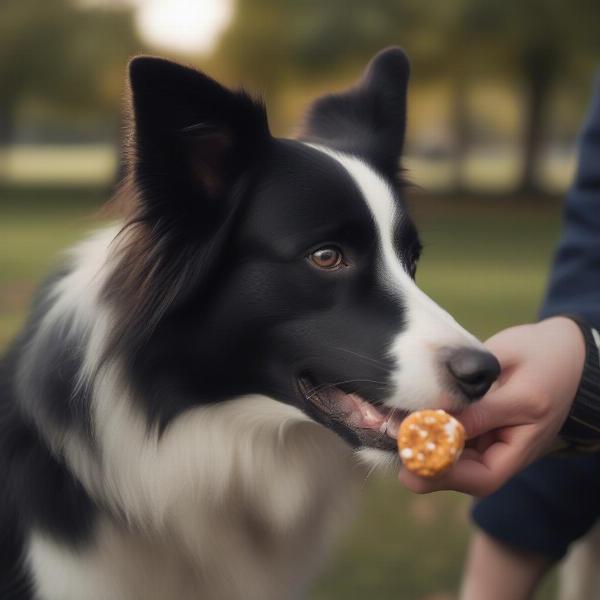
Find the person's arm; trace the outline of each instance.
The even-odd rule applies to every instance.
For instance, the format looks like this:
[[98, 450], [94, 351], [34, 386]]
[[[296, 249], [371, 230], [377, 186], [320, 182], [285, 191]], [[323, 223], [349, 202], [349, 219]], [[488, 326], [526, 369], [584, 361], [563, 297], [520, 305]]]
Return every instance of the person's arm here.
[[503, 371], [500, 378], [483, 399], [464, 410], [458, 417], [463, 423], [471, 443], [452, 470], [435, 481], [423, 480], [402, 469], [400, 480], [411, 490], [422, 493], [443, 489], [453, 489], [479, 496], [490, 494], [516, 473], [551, 449], [560, 431], [568, 442], [582, 444], [600, 440], [600, 365], [596, 341], [600, 338], [595, 332], [600, 325], [600, 79], [598, 79], [591, 112], [580, 139], [579, 167], [574, 184], [566, 199], [564, 217], [564, 233], [556, 255], [548, 293], [541, 313], [544, 320], [535, 324], [511, 328], [492, 337], [485, 345], [499, 358]]
[[489, 536], [483, 532], [476, 532], [472, 539], [465, 569], [465, 574], [459, 596], [460, 600], [526, 600], [530, 599], [539, 582], [553, 563], [545, 557], [532, 553], [526, 552], [506, 544]]
[[579, 139], [579, 154], [577, 171], [574, 183], [565, 200], [563, 215], [563, 231], [557, 248], [546, 295], [540, 313], [542, 318], [563, 314], [577, 315], [593, 327], [600, 328], [600, 74], [596, 84], [590, 112]]
[[589, 117], [580, 137], [580, 155], [575, 183], [565, 202], [562, 236], [557, 249], [546, 297], [540, 312], [541, 319], [558, 315], [570, 315], [580, 326], [586, 345], [586, 361], [578, 391], [567, 420], [560, 435], [573, 446], [583, 448], [600, 447], [600, 362], [599, 358], [600, 332], [600, 80], [599, 76]]

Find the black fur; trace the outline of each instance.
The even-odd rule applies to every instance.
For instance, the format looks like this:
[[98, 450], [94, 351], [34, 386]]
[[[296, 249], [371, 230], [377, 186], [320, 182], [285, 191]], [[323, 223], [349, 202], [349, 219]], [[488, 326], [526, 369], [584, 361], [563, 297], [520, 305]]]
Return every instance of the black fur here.
[[353, 87], [342, 93], [328, 95], [318, 99], [307, 113], [302, 130], [302, 138], [354, 155], [363, 157], [374, 165], [377, 170], [391, 178], [398, 177], [399, 159], [404, 143], [406, 115], [406, 98], [410, 67], [406, 54], [400, 48], [390, 48], [380, 52], [371, 60], [361, 80]]
[[[143, 392], [139, 395], [151, 403], [150, 412], [163, 422], [198, 401], [215, 401], [246, 393], [264, 393], [297, 405], [296, 375], [309, 370], [321, 381], [336, 381], [345, 379], [382, 380], [382, 365], [393, 366], [384, 353], [387, 340], [402, 327], [402, 308], [382, 290], [372, 267], [376, 252], [374, 223], [352, 180], [334, 160], [294, 141], [273, 141], [271, 152], [262, 159], [260, 168], [232, 226], [228, 247], [219, 260], [219, 271], [211, 281], [208, 292], [202, 285], [182, 303], [168, 311], [147, 344], [136, 353], [129, 370]], [[334, 241], [343, 246], [352, 267], [343, 273], [320, 272], [307, 262], [305, 255], [325, 241]], [[415, 232], [407, 219], [398, 224], [398, 238], [413, 240]], [[369, 389], [369, 397], [378, 398], [390, 391], [380, 384]], [[379, 362], [379, 366], [339, 349], [348, 347]], [[171, 401], [167, 407], [161, 399], [167, 390]], [[363, 383], [360, 389], [370, 388]]]
[[29, 318], [22, 332], [0, 363], [0, 477], [2, 481], [0, 496], [0, 598], [8, 600], [28, 600], [32, 597], [30, 577], [23, 564], [26, 540], [32, 528], [56, 539], [76, 546], [86, 541], [93, 530], [96, 513], [96, 506], [60, 458], [50, 451], [40, 431], [40, 427], [77, 428], [89, 434], [89, 404], [82, 391], [75, 393], [74, 381], [80, 365], [79, 347], [75, 342], [70, 343], [56, 332], [48, 340], [48, 345], [40, 348], [38, 359], [29, 366], [27, 383], [18, 380], [25, 349], [49, 306], [48, 295], [53, 286], [66, 272], [61, 271], [48, 279], [41, 288], [33, 304]]

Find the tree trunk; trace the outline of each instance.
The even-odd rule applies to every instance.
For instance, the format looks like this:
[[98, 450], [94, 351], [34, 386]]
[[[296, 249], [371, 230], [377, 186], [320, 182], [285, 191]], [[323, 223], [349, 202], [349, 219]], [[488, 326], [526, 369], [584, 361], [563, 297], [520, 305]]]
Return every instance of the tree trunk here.
[[554, 53], [546, 49], [533, 51], [523, 60], [527, 89], [524, 105], [524, 114], [522, 136], [523, 159], [520, 177], [517, 187], [517, 193], [539, 193], [540, 189], [539, 172], [540, 162], [544, 139], [543, 132], [544, 119], [554, 72]]
[[0, 182], [6, 179], [8, 172], [8, 151], [14, 139], [15, 129], [15, 124], [14, 120], [15, 116], [15, 112], [12, 106], [0, 104]]
[[452, 158], [452, 163], [451, 186], [453, 192], [463, 192], [466, 188], [466, 163], [470, 139], [470, 126], [468, 110], [468, 88], [466, 80], [461, 74], [457, 74], [452, 80], [451, 95], [451, 121], [453, 153]]

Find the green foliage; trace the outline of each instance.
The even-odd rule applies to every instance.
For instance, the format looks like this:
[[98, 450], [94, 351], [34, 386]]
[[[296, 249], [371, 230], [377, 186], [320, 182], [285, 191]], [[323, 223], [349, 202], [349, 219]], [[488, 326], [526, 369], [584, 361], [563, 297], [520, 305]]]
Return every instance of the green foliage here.
[[519, 187], [532, 191], [538, 184], [538, 172], [547, 110], [551, 95], [558, 86], [588, 90], [592, 67], [600, 55], [600, 40], [597, 25], [600, 21], [600, 3], [595, 0], [530, 0], [523, 2], [500, 0], [381, 0], [370, 2], [359, 0], [239, 0], [234, 21], [222, 40], [216, 56], [233, 71], [233, 78], [252, 82], [273, 98], [285, 87], [327, 78], [339, 81], [340, 75], [353, 70], [355, 74], [375, 52], [387, 45], [398, 44], [406, 48], [414, 65], [413, 74], [416, 79], [446, 78], [452, 86], [452, 108], [456, 163], [455, 185], [460, 187], [463, 176], [461, 171], [469, 142], [469, 117], [466, 105], [469, 84], [476, 79], [503, 79], [511, 84], [518, 83], [522, 91], [523, 123], [522, 135], [523, 165]]
[[574, 0], [568, 3], [561, 0], [531, 0], [521, 3], [492, 0], [481, 2], [474, 0], [463, 0], [464, 8], [460, 18], [464, 25], [462, 31], [484, 53], [474, 53], [474, 57], [483, 69], [485, 57], [492, 56], [497, 59], [494, 67], [510, 65], [515, 73], [527, 74], [527, 69], [537, 68], [541, 76], [548, 70], [568, 78], [576, 67], [586, 62], [588, 67], [598, 59], [600, 48], [600, 39], [597, 26], [600, 21], [600, 4], [591, 0]]
[[597, 59], [600, 46], [597, 25], [600, 20], [600, 3], [594, 0], [532, 0], [524, 3], [501, 0], [433, 0], [425, 2], [417, 0], [380, 0], [373, 2], [351, 0], [238, 0], [234, 20], [218, 46], [217, 56], [232, 67], [236, 76], [251, 78], [259, 84], [271, 86], [284, 83], [291, 78], [328, 75], [345, 66], [362, 63], [385, 45], [398, 44], [405, 46], [419, 66], [418, 75], [472, 69], [483, 76], [520, 72], [524, 58], [541, 55], [566, 77], [574, 66]]
[[70, 0], [3, 0], [0, 6], [0, 118], [13, 119], [16, 108], [30, 102], [73, 116], [79, 114], [112, 115], [116, 114], [124, 80], [124, 66], [128, 57], [139, 47], [129, 9], [114, 6], [85, 8]]
[[418, 0], [367, 2], [360, 0], [331, 0], [327, 2], [316, 0], [251, 0], [238, 2], [234, 20], [222, 39], [216, 53], [218, 59], [231, 66], [234, 77], [249, 79], [270, 91], [298, 78], [313, 78], [331, 74], [338, 69], [359, 64], [386, 45], [401, 43], [418, 23], [414, 20], [419, 16]]

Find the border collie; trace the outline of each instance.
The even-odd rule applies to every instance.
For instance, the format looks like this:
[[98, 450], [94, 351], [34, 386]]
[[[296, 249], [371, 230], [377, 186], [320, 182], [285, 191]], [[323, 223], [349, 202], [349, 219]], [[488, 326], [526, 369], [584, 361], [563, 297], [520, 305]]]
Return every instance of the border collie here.
[[270, 134], [263, 105], [242, 92], [229, 90], [200, 72], [156, 57], [136, 57], [130, 64], [131, 129], [128, 141], [128, 175], [121, 191], [124, 219], [76, 246], [38, 294], [26, 326], [3, 360], [1, 375], [0, 452], [1, 598], [47, 600], [266, 600], [301, 597], [351, 503], [363, 463], [393, 462], [397, 425], [403, 412], [424, 407], [456, 408], [483, 395], [499, 372], [497, 362], [480, 343], [416, 287], [414, 277], [421, 244], [404, 204], [404, 185], [398, 168], [404, 136], [408, 62], [402, 50], [393, 47], [376, 55], [357, 84], [344, 92], [320, 98], [309, 108], [297, 139], [279, 139]]

